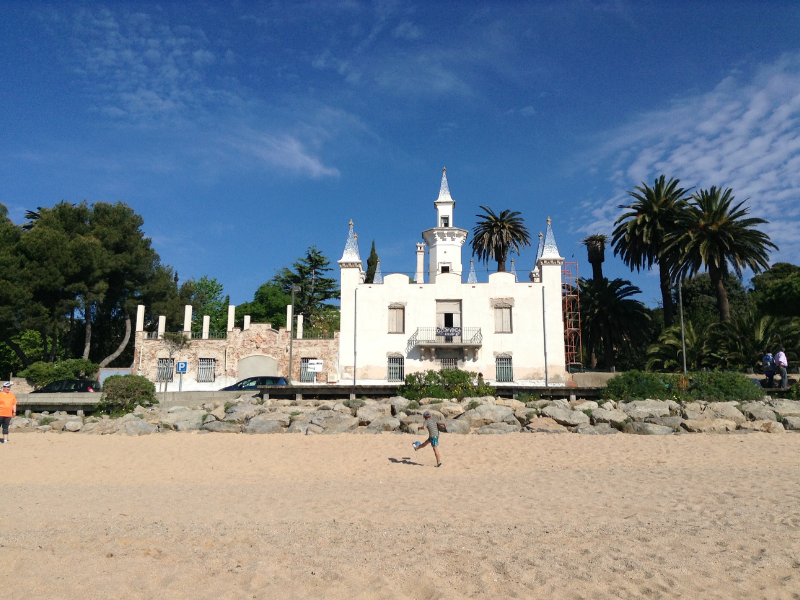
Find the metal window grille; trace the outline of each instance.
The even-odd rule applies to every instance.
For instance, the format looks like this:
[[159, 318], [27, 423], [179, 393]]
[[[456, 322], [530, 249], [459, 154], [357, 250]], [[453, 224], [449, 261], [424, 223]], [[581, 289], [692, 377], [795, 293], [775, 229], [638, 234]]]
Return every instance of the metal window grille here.
[[496, 381], [501, 382], [513, 382], [513, 368], [512, 357], [496, 357]]
[[404, 357], [388, 357], [388, 382], [400, 382], [404, 381]]
[[308, 364], [310, 360], [317, 360], [314, 358], [301, 358], [301, 364], [300, 381], [303, 383], [312, 383], [316, 382], [316, 372], [310, 371], [308, 369]]
[[164, 358], [160, 358], [158, 361], [157, 382], [173, 382], [174, 364], [174, 359]]
[[212, 358], [200, 358], [199, 363], [197, 379], [198, 382], [215, 382], [215, 366], [216, 360]]
[[451, 370], [458, 370], [458, 358], [441, 358], [440, 361], [440, 371]]

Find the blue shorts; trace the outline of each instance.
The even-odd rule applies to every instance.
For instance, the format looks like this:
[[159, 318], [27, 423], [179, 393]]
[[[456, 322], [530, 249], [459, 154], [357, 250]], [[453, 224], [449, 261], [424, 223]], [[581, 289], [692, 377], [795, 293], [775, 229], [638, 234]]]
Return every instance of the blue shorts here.
[[428, 438], [430, 442], [432, 447], [437, 447], [439, 444], [439, 437], [437, 436], [432, 436]]

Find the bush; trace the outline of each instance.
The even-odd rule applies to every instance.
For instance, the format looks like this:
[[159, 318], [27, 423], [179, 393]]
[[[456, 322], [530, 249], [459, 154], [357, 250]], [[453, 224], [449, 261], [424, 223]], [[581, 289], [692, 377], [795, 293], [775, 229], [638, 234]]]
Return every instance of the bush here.
[[100, 403], [95, 407], [98, 411], [114, 413], [126, 413], [132, 411], [137, 404], [145, 405], [152, 404], [155, 399], [155, 387], [153, 383], [144, 377], [131, 375], [118, 376], [109, 376], [104, 382], [103, 391]]
[[783, 390], [780, 395], [784, 398], [796, 400], [800, 400], [800, 384], [797, 384], [791, 387], [790, 386], [787, 390]]
[[689, 401], [702, 399], [712, 401], [745, 400], [757, 400], [763, 396], [763, 391], [743, 374], [728, 372], [691, 372], [686, 375], [644, 372], [635, 370], [619, 374], [608, 381], [607, 386], [603, 391], [603, 398], [625, 401], [648, 398], [663, 400]]
[[444, 399], [485, 396], [496, 396], [496, 389], [479, 381], [476, 373], [454, 369], [454, 370], [435, 371], [431, 370], [407, 375], [405, 379], [405, 384], [398, 389], [398, 395], [411, 400], [416, 400], [427, 397]]
[[37, 388], [43, 387], [54, 381], [66, 379], [81, 379], [94, 377], [98, 370], [98, 365], [88, 360], [80, 359], [72, 359], [64, 361], [59, 361], [50, 363], [46, 362], [37, 362], [32, 364], [27, 368], [19, 373], [18, 375], [27, 379]]

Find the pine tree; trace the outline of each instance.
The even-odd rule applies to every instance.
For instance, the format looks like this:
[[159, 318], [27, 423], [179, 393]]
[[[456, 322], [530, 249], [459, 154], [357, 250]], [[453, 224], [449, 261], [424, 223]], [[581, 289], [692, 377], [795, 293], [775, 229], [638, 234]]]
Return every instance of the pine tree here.
[[373, 239], [370, 253], [367, 262], [367, 270], [366, 274], [365, 283], [373, 283], [376, 270], [379, 258], [376, 251], [375, 246], [375, 242]]

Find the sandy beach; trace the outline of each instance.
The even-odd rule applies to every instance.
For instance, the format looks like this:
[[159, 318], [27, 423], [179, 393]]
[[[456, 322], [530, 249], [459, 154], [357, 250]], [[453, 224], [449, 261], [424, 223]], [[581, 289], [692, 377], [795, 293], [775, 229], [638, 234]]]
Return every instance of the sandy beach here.
[[411, 435], [337, 436], [188, 434], [173, 433], [141, 437], [19, 434], [1, 448], [3, 526], [0, 535], [0, 598], [189, 598], [692, 598], [800, 598], [800, 435], [743, 434], [656, 436], [597, 436], [530, 434], [495, 436], [442, 436], [443, 467], [436, 469], [430, 448], [414, 454]]

